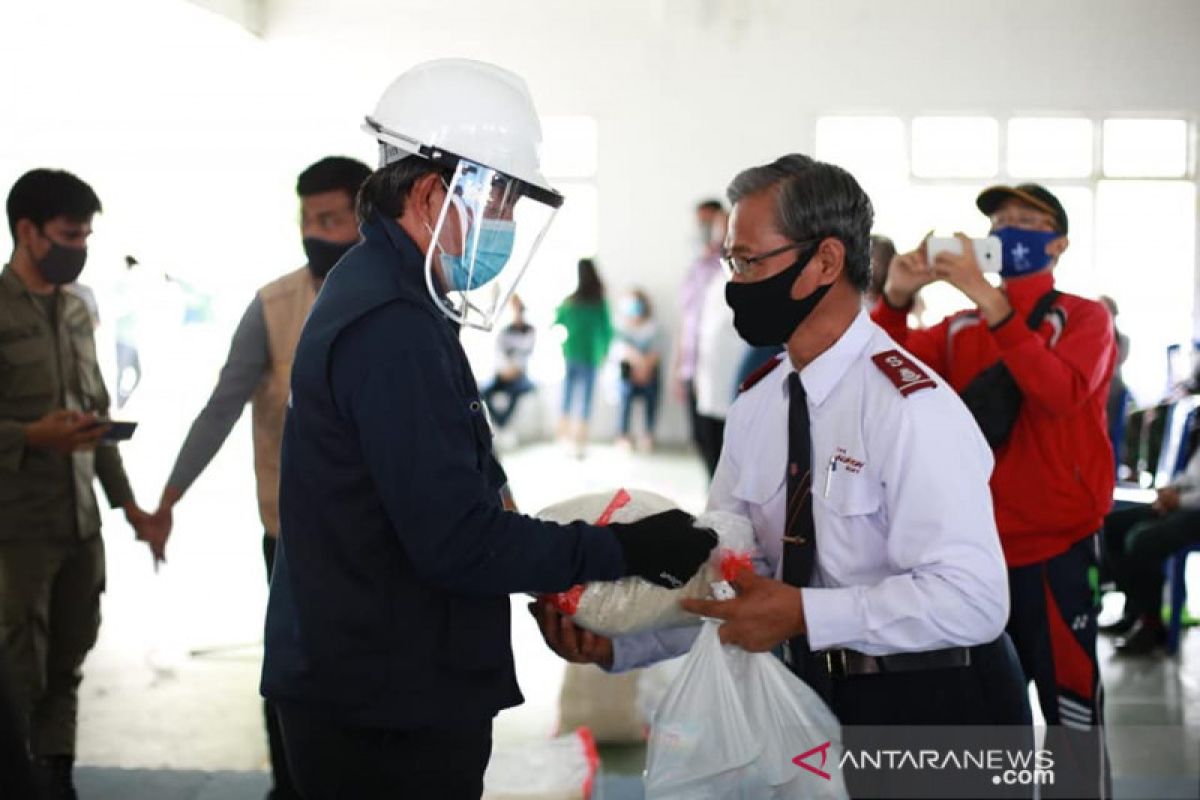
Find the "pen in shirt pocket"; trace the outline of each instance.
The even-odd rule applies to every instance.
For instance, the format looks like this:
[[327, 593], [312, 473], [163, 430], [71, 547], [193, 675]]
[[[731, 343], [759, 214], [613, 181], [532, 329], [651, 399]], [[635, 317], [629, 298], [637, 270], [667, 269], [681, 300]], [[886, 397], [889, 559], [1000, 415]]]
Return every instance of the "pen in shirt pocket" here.
[[827, 470], [826, 479], [824, 489], [824, 497], [828, 497], [830, 492], [833, 473], [836, 469], [837, 457], [835, 455], [830, 458]]

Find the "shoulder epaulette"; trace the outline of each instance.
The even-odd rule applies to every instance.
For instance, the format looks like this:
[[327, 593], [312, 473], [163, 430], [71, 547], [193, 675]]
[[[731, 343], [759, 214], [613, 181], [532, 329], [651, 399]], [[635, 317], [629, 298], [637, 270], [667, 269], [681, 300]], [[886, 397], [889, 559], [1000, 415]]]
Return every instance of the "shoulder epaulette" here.
[[740, 394], [750, 389], [758, 383], [777, 367], [783, 360], [785, 354], [781, 353], [769, 359], [763, 364], [755, 370], [743, 381], [738, 390]]
[[904, 353], [895, 349], [873, 354], [870, 358], [880, 370], [894, 385], [904, 397], [921, 390], [937, 388], [937, 383], [916, 363]]

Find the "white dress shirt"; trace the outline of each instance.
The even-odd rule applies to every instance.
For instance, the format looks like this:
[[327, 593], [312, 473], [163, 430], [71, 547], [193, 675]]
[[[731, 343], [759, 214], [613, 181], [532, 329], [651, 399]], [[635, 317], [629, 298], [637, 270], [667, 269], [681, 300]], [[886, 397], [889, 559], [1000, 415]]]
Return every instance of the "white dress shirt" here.
[[734, 400], [737, 388], [737, 375], [748, 346], [736, 335], [733, 323], [733, 313], [725, 298], [726, 280], [714, 280], [706, 290], [698, 330], [695, 374], [693, 378], [697, 412], [702, 416], [724, 420]]
[[[798, 374], [807, 394], [813, 459], [813, 513], [818, 539], [812, 586], [802, 590], [809, 642], [812, 649], [849, 648], [872, 655], [976, 645], [995, 640], [1004, 628], [1009, 612], [1006, 568], [996, 528], [988, 483], [993, 462], [990, 450], [965, 406], [943, 380], [899, 346], [862, 311], [839, 340]], [[795, 370], [786, 360], [738, 398], [727, 417], [723, 451], [710, 491], [708, 508], [741, 513], [751, 519], [760, 549], [759, 572], [781, 576], [788, 448], [788, 375]], [[619, 638], [614, 643], [614, 672], [687, 652], [696, 629], [679, 629]], [[870, 357], [893, 350], [925, 374], [924, 387], [906, 394]]]

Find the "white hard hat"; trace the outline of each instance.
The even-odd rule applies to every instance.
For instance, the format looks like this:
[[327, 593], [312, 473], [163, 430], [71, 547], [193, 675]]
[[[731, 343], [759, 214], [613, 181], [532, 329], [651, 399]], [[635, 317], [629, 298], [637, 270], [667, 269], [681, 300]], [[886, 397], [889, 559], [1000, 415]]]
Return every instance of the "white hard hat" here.
[[520, 77], [495, 65], [463, 59], [445, 59], [427, 62], [410, 69], [391, 83], [363, 127], [379, 141], [381, 168], [414, 154], [443, 168], [446, 197], [435, 224], [429, 228], [432, 243], [425, 254], [425, 281], [430, 296], [447, 317], [463, 325], [489, 330], [528, 267], [563, 198], [546, 180], [540, 170], [541, 126], [525, 83]]
[[465, 59], [440, 59], [417, 65], [396, 78], [384, 92], [373, 114], [366, 117], [363, 129], [376, 137], [381, 146], [381, 166], [414, 153], [453, 168], [459, 159], [465, 159], [526, 183], [525, 194], [552, 207], [561, 206], [562, 199], [541, 174], [539, 153], [542, 137], [540, 122], [523, 78], [494, 64]]

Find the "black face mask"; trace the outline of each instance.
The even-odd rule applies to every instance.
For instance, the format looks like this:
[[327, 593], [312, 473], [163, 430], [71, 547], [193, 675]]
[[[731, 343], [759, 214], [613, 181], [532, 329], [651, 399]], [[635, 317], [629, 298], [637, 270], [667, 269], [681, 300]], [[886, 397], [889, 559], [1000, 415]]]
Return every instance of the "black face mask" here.
[[78, 278], [84, 267], [87, 257], [87, 247], [66, 247], [50, 239], [50, 250], [35, 265], [45, 281], [59, 286], [73, 282]]
[[324, 279], [335, 265], [357, 242], [337, 243], [314, 237], [304, 237], [303, 246], [308, 262], [307, 267], [317, 279]]
[[734, 311], [734, 325], [740, 337], [752, 346], [770, 346], [784, 344], [803, 320], [808, 317], [831, 288], [832, 284], [821, 286], [805, 297], [795, 301], [790, 294], [792, 286], [816, 252], [814, 247], [801, 254], [794, 264], [779, 274], [760, 281], [749, 283], [728, 282], [725, 289], [727, 305]]

